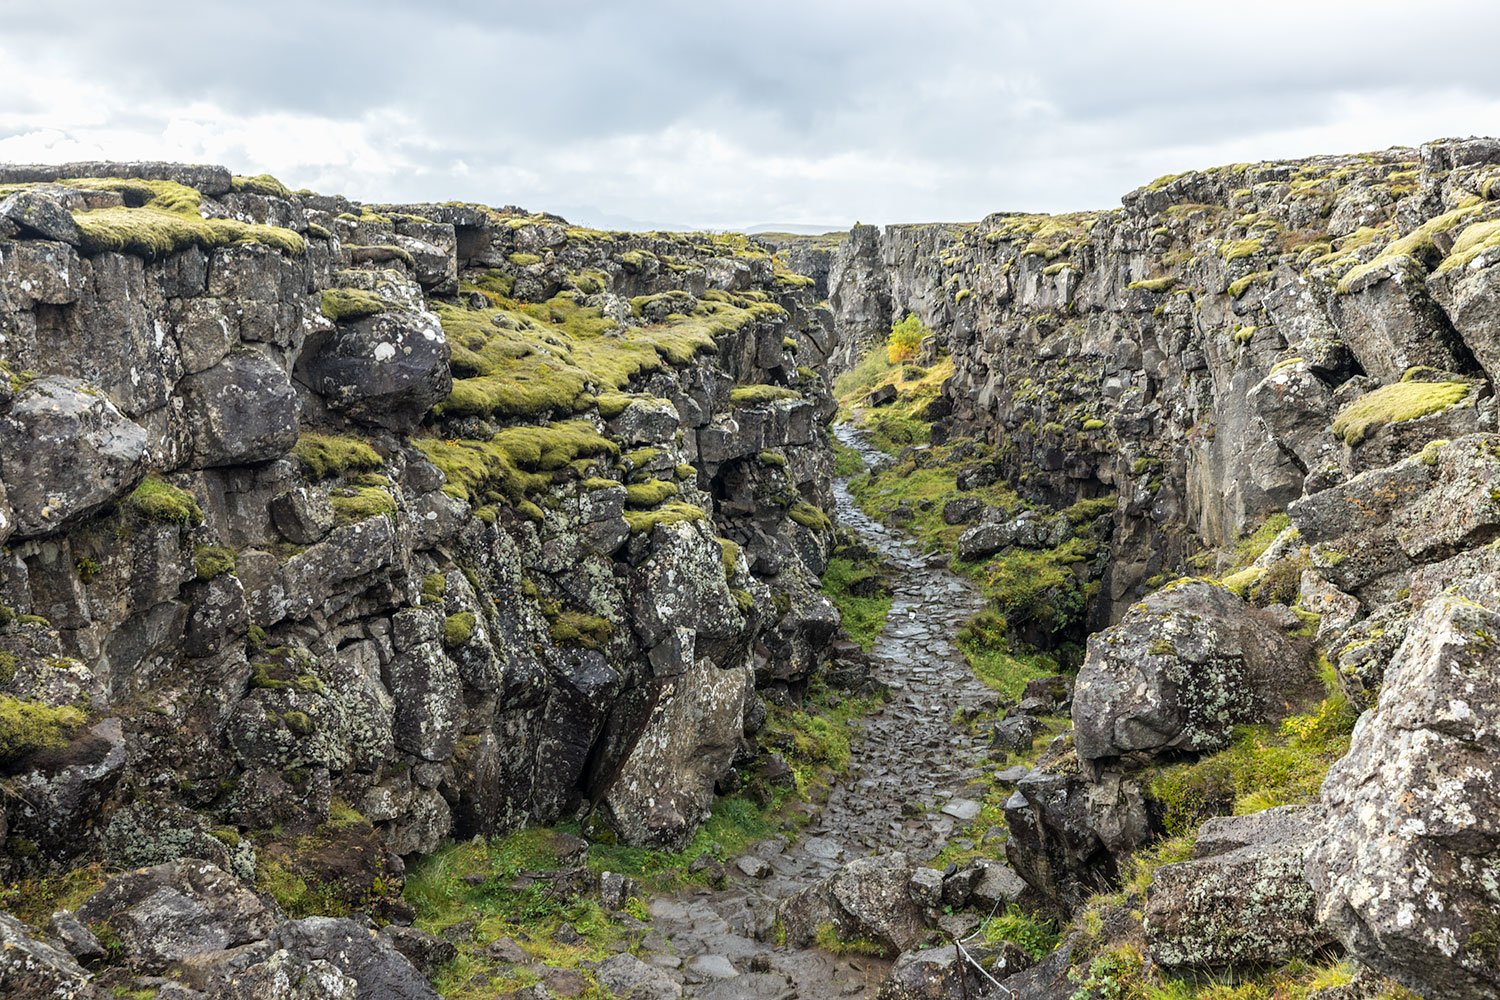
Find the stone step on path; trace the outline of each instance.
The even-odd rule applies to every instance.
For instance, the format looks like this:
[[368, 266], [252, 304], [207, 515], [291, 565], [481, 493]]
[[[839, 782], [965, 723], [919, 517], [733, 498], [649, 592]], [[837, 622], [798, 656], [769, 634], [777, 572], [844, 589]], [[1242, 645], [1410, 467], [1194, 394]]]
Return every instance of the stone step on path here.
[[[995, 695], [973, 675], [951, 638], [958, 627], [985, 604], [977, 589], [925, 554], [909, 539], [866, 516], [855, 504], [844, 479], [834, 486], [838, 523], [878, 551], [889, 567], [893, 601], [887, 627], [872, 649], [877, 679], [891, 688], [891, 700], [857, 725], [849, 769], [794, 842], [778, 837], [758, 844], [743, 864], [730, 863], [724, 888], [695, 890], [654, 898], [648, 905], [651, 928], [641, 957], [683, 981], [683, 996], [705, 1000], [815, 1000], [874, 996], [890, 965], [882, 959], [776, 946], [769, 933], [777, 902], [836, 870], [843, 863], [865, 855], [901, 851], [921, 861], [938, 853], [953, 834], [977, 814], [977, 791], [988, 750], [986, 740], [951, 724], [956, 711], [995, 705]], [[839, 426], [835, 435], [873, 465], [887, 460], [848, 426]]]

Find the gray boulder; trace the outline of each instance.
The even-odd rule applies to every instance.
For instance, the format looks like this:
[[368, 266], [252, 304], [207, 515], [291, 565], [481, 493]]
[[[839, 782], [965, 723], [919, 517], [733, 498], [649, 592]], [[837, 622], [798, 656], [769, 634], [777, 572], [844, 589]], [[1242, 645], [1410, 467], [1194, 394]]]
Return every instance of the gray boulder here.
[[82, 241], [81, 233], [71, 214], [59, 201], [40, 192], [22, 190], [0, 201], [0, 216], [9, 219], [20, 227], [22, 232], [45, 239], [60, 241], [77, 247]]
[[1060, 760], [1045, 768], [1034, 770], [1021, 779], [1003, 808], [1010, 837], [1006, 844], [1007, 861], [1050, 909], [1067, 914], [1118, 873], [1119, 859], [1148, 841], [1151, 829], [1143, 793], [1138, 782], [1117, 773], [1104, 772], [1093, 781], [1085, 780], [1067, 760]]
[[50, 998], [54, 1000], [93, 1000], [101, 996], [90, 984], [90, 976], [69, 953], [36, 937], [28, 927], [9, 914], [0, 912], [0, 993], [7, 997], [26, 998]]
[[1131, 609], [1118, 624], [1089, 638], [1086, 657], [1077, 679], [1072, 709], [1078, 755], [1087, 762], [1135, 755], [1149, 757], [1167, 751], [1212, 751], [1227, 745], [1233, 725], [1270, 718], [1293, 690], [1309, 681], [1306, 659], [1282, 633], [1261, 620], [1250, 607], [1223, 586], [1208, 581], [1186, 580], [1165, 587]]
[[15, 518], [15, 537], [24, 538], [48, 534], [103, 507], [128, 491], [146, 470], [146, 431], [125, 416], [108, 400], [78, 380], [55, 376], [34, 380], [17, 394], [7, 415], [0, 419], [0, 471]]
[[960, 559], [974, 561], [987, 557], [1014, 543], [1014, 534], [1009, 525], [1003, 523], [985, 522], [966, 529], [960, 536], [957, 543], [957, 553]]
[[361, 421], [399, 431], [411, 431], [433, 405], [445, 398], [451, 389], [450, 349], [437, 316], [429, 312], [412, 310], [386, 311], [310, 336], [295, 370], [298, 378], [332, 407]]
[[357, 983], [354, 995], [359, 1000], [438, 1000], [438, 994], [405, 956], [385, 937], [370, 928], [350, 919], [323, 917], [310, 917], [282, 924], [270, 938], [272, 944], [305, 960], [326, 962]]
[[803, 948], [813, 944], [821, 927], [829, 926], [844, 940], [864, 939], [882, 946], [893, 955], [909, 949], [928, 934], [922, 912], [908, 890], [914, 869], [903, 853], [897, 852], [852, 861], [831, 875], [784, 900], [776, 911], [789, 943]]
[[186, 859], [118, 875], [78, 907], [77, 916], [85, 925], [107, 925], [122, 944], [127, 960], [143, 970], [158, 972], [177, 961], [207, 952], [218, 951], [264, 939], [276, 928], [276, 918], [261, 900], [222, 870], [204, 861]]
[[1490, 637], [1500, 634], [1500, 614], [1493, 610], [1496, 579], [1468, 583], [1466, 596], [1448, 592], [1428, 602], [1413, 619], [1406, 637], [1387, 668], [1377, 710], [1360, 717], [1348, 756], [1331, 769], [1322, 791], [1328, 832], [1308, 857], [1307, 874], [1318, 894], [1318, 917], [1358, 960], [1435, 1000], [1500, 997], [1496, 914], [1500, 912], [1500, 706], [1500, 654]]
[[31, 839], [45, 855], [61, 858], [77, 855], [87, 846], [87, 833], [98, 810], [126, 767], [126, 746], [120, 718], [102, 720], [78, 736], [66, 749], [41, 755], [34, 768], [12, 778], [12, 791], [20, 805], [14, 810], [11, 834]]
[[297, 441], [299, 406], [295, 391], [283, 369], [256, 351], [240, 351], [231, 354], [215, 367], [183, 379], [179, 386], [184, 402], [183, 418], [191, 432], [193, 464], [201, 468], [252, 463], [272, 459], [287, 453]]
[[[320, 959], [308, 960], [264, 940], [250, 945], [190, 957], [174, 967], [173, 973], [194, 990], [193, 997], [209, 997], [215, 1000], [355, 1000], [360, 995], [355, 981], [330, 962]], [[166, 998], [165, 988], [158, 996]]]
[[652, 966], [629, 954], [618, 954], [600, 964], [596, 972], [597, 981], [613, 996], [623, 1000], [677, 1000], [683, 996], [683, 987], [665, 971]]
[[1151, 958], [1165, 967], [1207, 969], [1268, 965], [1311, 955], [1332, 941], [1316, 920], [1314, 894], [1303, 874], [1303, 857], [1318, 834], [1320, 814], [1315, 810], [1284, 807], [1246, 816], [1213, 818], [1203, 825], [1191, 860], [1158, 868], [1149, 891], [1144, 921]]
[[983, 997], [989, 982], [966, 961], [961, 961], [952, 945], [930, 949], [907, 951], [896, 960], [877, 995], [877, 1000], [957, 1000], [965, 996]]

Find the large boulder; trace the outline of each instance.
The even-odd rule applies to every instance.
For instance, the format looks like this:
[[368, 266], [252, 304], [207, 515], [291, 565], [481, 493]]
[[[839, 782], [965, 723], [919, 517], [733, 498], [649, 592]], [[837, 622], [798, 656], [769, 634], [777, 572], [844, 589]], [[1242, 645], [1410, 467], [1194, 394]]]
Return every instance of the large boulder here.
[[1377, 710], [1360, 717], [1348, 756], [1331, 769], [1322, 791], [1328, 832], [1308, 857], [1307, 874], [1318, 894], [1318, 916], [1358, 960], [1435, 1000], [1500, 997], [1500, 764], [1500, 651], [1493, 638], [1500, 634], [1500, 589], [1494, 576], [1472, 580], [1428, 602], [1413, 619], [1405, 639], [1386, 670]]
[[879, 945], [893, 956], [914, 946], [929, 933], [921, 910], [907, 890], [914, 870], [904, 854], [895, 852], [852, 861], [826, 878], [799, 891], [779, 904], [777, 914], [789, 943], [802, 948], [814, 943], [821, 929], [830, 928], [842, 940], [862, 940]]
[[1278, 964], [1297, 957], [1308, 957], [1331, 942], [1329, 936], [1316, 922], [1314, 893], [1303, 874], [1303, 858], [1320, 830], [1318, 810], [1282, 807], [1247, 816], [1210, 819], [1201, 829], [1191, 860], [1157, 868], [1149, 891], [1144, 924], [1151, 957], [1160, 965], [1173, 968], [1217, 969]]
[[105, 924], [123, 948], [126, 959], [141, 969], [159, 972], [171, 964], [194, 955], [236, 947], [266, 938], [276, 927], [276, 918], [263, 902], [231, 876], [208, 862], [186, 859], [115, 876], [79, 908], [76, 915], [85, 925]]
[[256, 351], [233, 352], [215, 367], [183, 379], [178, 388], [184, 400], [183, 417], [191, 432], [193, 464], [200, 468], [251, 463], [279, 457], [289, 451], [297, 441], [299, 407], [294, 388], [283, 369]]
[[438, 994], [403, 954], [385, 937], [368, 927], [350, 919], [323, 917], [309, 917], [280, 925], [270, 939], [273, 944], [307, 961], [327, 962], [356, 983], [355, 997], [359, 1000], [438, 1000]]
[[355, 981], [331, 963], [320, 959], [308, 960], [268, 941], [263, 941], [225, 951], [211, 952], [188, 958], [173, 968], [174, 976], [187, 986], [215, 1000], [355, 1000], [360, 995]]
[[1131, 757], [1150, 757], [1167, 751], [1211, 751], [1225, 747], [1235, 724], [1264, 720], [1276, 714], [1309, 678], [1306, 659], [1296, 646], [1225, 587], [1209, 581], [1185, 580], [1165, 587], [1131, 609], [1117, 625], [1090, 637], [1075, 689], [1072, 711], [1078, 756], [1086, 761]]
[[1435, 444], [1394, 465], [1365, 472], [1342, 484], [1307, 496], [1287, 509], [1304, 543], [1310, 544], [1313, 564], [1336, 587], [1359, 598], [1366, 606], [1390, 602], [1409, 586], [1414, 567], [1437, 562], [1491, 539], [1500, 528], [1500, 507], [1490, 498], [1500, 487], [1500, 434], [1475, 434]]
[[1118, 773], [1104, 772], [1087, 781], [1070, 752], [1057, 759], [1050, 748], [1043, 756], [1044, 764], [1021, 779], [1003, 808], [1010, 837], [1006, 844], [1007, 860], [1048, 909], [1060, 915], [1069, 914], [1101, 885], [1111, 882], [1118, 874], [1119, 859], [1147, 842], [1152, 831], [1140, 782]]
[[115, 786], [126, 765], [126, 745], [120, 718], [102, 720], [73, 740], [69, 746], [43, 753], [33, 760], [31, 768], [10, 779], [16, 804], [12, 810], [11, 836], [23, 836], [34, 842], [42, 853], [55, 857], [68, 857], [78, 854], [87, 846], [89, 834], [100, 805]]
[[383, 312], [316, 333], [308, 339], [296, 369], [297, 377], [331, 406], [361, 421], [399, 431], [411, 431], [433, 405], [445, 398], [451, 389], [450, 350], [438, 317], [428, 311], [403, 309]]
[[138, 481], [145, 470], [147, 439], [145, 430], [122, 414], [111, 402], [82, 382], [55, 375], [33, 381], [17, 394], [7, 415], [0, 417], [0, 471], [15, 518], [15, 536], [22, 538], [47, 534], [96, 511], [121, 496]]
[[0, 912], [0, 993], [7, 997], [24, 998], [49, 998], [53, 1000], [93, 1000], [102, 996], [90, 983], [90, 976], [71, 954], [35, 936], [28, 927], [9, 914]]
[[905, 952], [895, 962], [877, 994], [877, 1000], [958, 1000], [967, 996], [982, 997], [990, 982], [967, 961], [960, 958], [952, 946], [922, 949]]
[[[754, 689], [754, 674], [749, 667], [721, 669], [705, 658], [698, 658], [686, 672], [663, 680], [650, 718], [605, 798], [615, 826], [628, 842], [662, 844], [680, 847], [713, 809], [716, 782], [727, 772], [742, 742], [745, 706]], [[683, 640], [691, 652], [693, 637], [688, 632]]]
[[70, 212], [56, 199], [42, 192], [21, 190], [0, 201], [0, 217], [7, 218], [19, 225], [23, 232], [43, 239], [54, 240], [77, 246], [82, 242], [80, 230]]

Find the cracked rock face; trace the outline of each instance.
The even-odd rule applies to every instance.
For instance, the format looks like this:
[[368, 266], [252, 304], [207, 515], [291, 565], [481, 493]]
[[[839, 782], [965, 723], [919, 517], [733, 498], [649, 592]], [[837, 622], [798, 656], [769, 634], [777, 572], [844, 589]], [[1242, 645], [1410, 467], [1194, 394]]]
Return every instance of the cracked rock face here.
[[342, 325], [332, 331], [310, 337], [298, 366], [298, 377], [336, 409], [366, 423], [395, 430], [412, 430], [432, 406], [446, 397], [452, 385], [449, 347], [438, 318], [428, 311], [404, 310], [387, 312]]
[[1451, 592], [1434, 598], [1416, 616], [1387, 670], [1377, 709], [1360, 718], [1348, 756], [1333, 767], [1323, 788], [1328, 833], [1308, 857], [1307, 873], [1318, 893], [1318, 917], [1360, 960], [1437, 1000], [1500, 996], [1496, 919], [1500, 911], [1500, 655], [1494, 644], [1500, 628], [1495, 577], [1470, 591], [1484, 603]]
[[0, 421], [0, 475], [4, 476], [8, 501], [13, 513], [15, 534], [22, 538], [50, 533], [101, 508], [123, 495], [145, 472], [147, 440], [145, 430], [122, 414], [111, 401], [78, 380], [49, 375], [24, 386]]

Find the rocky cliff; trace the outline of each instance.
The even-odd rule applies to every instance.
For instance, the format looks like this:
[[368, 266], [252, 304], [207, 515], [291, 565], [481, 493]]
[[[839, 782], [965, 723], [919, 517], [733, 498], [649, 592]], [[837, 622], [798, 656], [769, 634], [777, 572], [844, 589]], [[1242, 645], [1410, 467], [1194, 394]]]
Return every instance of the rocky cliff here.
[[0, 168], [0, 760], [5, 769], [0, 864], [7, 882], [86, 862], [133, 866], [203, 858], [244, 877], [295, 837], [359, 816], [326, 850], [362, 855], [351, 881], [375, 905], [399, 890], [402, 860], [454, 839], [589, 814], [629, 843], [680, 845], [706, 816], [718, 784], [749, 760], [760, 687], [799, 688], [826, 657], [838, 615], [817, 589], [830, 541], [830, 398], [820, 372], [832, 346], [830, 318], [802, 278], [744, 239], [597, 233], [545, 215], [467, 204], [367, 206], [209, 167], [149, 163]]
[[[1077, 679], [1070, 730], [1049, 746], [1006, 803], [1011, 861], [1053, 913], [1085, 915], [1074, 961], [1098, 946], [1101, 915], [1120, 947], [1072, 974], [1086, 995], [1134, 996], [1124, 984], [1146, 964], [1165, 971], [1265, 967], [1334, 946], [1430, 997], [1500, 997], [1494, 914], [1500, 911], [1500, 746], [1493, 727], [1499, 672], [1486, 622], [1498, 612], [1495, 377], [1500, 374], [1500, 141], [1458, 140], [1372, 154], [1229, 166], [1162, 178], [1125, 196], [1120, 209], [1055, 216], [995, 214], [973, 225], [857, 227], [830, 266], [830, 302], [841, 336], [834, 364], [848, 368], [908, 313], [932, 329], [916, 361], [953, 363], [935, 399], [920, 397], [920, 368], [855, 406], [906, 408], [876, 427], [930, 423], [930, 442], [906, 453], [908, 470], [961, 459], [971, 487], [1000, 478], [1042, 511], [1097, 497], [1111, 506], [1112, 534], [1088, 618], [1094, 628]], [[1026, 539], [1014, 507], [948, 504], [944, 521], [973, 524], [955, 550], [997, 579], [1011, 553], [1050, 544]], [[1039, 972], [1016, 988], [1025, 997], [1063, 988]], [[1129, 900], [1098, 894], [1124, 880]], [[1332, 691], [1319, 706], [1319, 664]]]

